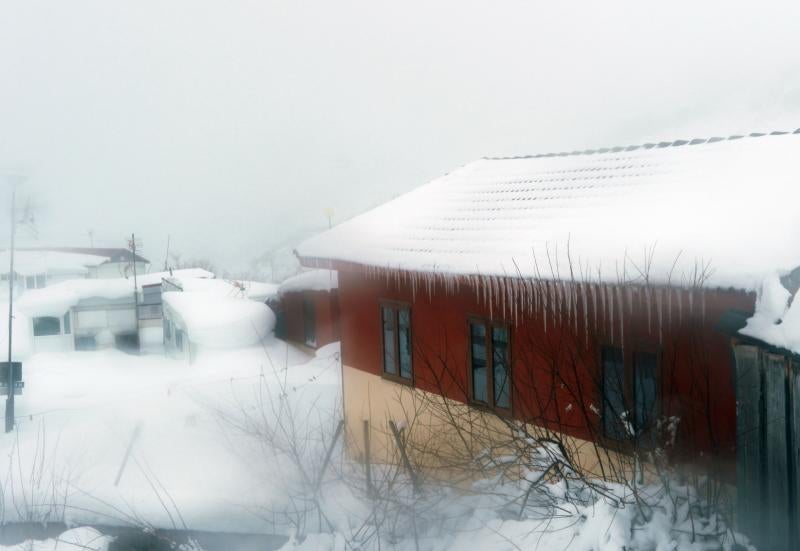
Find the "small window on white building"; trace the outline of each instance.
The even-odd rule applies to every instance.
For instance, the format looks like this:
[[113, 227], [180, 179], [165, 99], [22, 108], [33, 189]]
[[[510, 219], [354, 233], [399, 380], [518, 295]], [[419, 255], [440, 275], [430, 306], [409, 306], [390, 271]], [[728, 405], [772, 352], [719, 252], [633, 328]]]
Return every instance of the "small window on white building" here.
[[68, 312], [64, 314], [63, 321], [63, 333], [66, 335], [71, 334], [71, 322], [70, 313]]
[[39, 274], [35, 276], [35, 282], [36, 288], [42, 288], [46, 287], [46, 274]]
[[36, 280], [35, 276], [30, 275], [32, 276], [26, 276], [25, 279], [25, 287], [28, 289], [34, 289], [36, 286]]
[[43, 336], [60, 335], [60, 321], [58, 317], [37, 317], [33, 319], [33, 330], [34, 336]]

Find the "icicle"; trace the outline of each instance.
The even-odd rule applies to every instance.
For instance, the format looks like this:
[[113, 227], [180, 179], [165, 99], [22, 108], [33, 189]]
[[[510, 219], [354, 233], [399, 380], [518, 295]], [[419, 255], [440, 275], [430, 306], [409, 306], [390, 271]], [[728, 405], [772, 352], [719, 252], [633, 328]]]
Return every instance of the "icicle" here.
[[634, 287], [631, 285], [626, 285], [625, 292], [629, 310], [629, 314], [632, 318], [633, 314], [633, 297]]
[[573, 282], [571, 285], [572, 295], [573, 312], [574, 330], [577, 337], [578, 331], [578, 289], [577, 284]]
[[605, 286], [598, 285], [598, 291], [600, 295], [601, 299], [602, 317], [602, 323], [606, 323], [607, 319], [606, 296], [605, 290]]
[[705, 323], [706, 307], [706, 294], [705, 290], [701, 289], [700, 291], [701, 303], [701, 318], [703, 323]]
[[589, 333], [588, 310], [588, 299], [587, 295], [588, 289], [586, 284], [583, 284], [581, 292], [583, 315], [583, 320], [585, 332], [585, 337], [587, 348], [589, 344]]
[[623, 291], [620, 287], [616, 287], [616, 296], [618, 305], [619, 313], [620, 339], [620, 345], [624, 352], [624, 316], [623, 297], [622, 295]]
[[548, 315], [547, 308], [548, 304], [547, 300], [548, 286], [548, 282], [542, 282], [543, 286], [542, 293], [543, 306], [542, 311], [543, 315], [542, 316], [544, 323], [544, 328], [545, 334], [547, 331], [547, 321]]
[[655, 288], [658, 322], [659, 342], [660, 346], [663, 342], [663, 288]]
[[611, 286], [607, 286], [606, 291], [608, 295], [607, 299], [608, 303], [609, 311], [609, 319], [610, 333], [611, 331], [610, 337], [613, 343], [614, 337], [614, 309], [613, 290]]
[[667, 305], [667, 311], [668, 323], [671, 328], [672, 325], [672, 302], [673, 290], [671, 287], [667, 287], [666, 291]]

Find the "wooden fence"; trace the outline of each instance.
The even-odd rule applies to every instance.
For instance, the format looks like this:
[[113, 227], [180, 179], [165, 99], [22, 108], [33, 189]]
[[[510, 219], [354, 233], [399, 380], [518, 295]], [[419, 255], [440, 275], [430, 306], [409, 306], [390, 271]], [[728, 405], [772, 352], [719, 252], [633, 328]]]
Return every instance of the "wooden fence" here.
[[800, 549], [800, 488], [796, 470], [800, 462], [800, 363], [797, 356], [756, 344], [735, 344], [734, 349], [736, 368], [737, 421], [737, 523], [741, 531], [749, 536], [760, 549], [779, 551]]

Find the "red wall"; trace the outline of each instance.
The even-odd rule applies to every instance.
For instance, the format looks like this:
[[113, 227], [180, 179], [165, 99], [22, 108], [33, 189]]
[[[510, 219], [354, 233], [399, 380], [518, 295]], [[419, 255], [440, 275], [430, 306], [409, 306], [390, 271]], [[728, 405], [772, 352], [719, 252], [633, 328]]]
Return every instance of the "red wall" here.
[[[580, 438], [599, 439], [600, 417], [586, 412], [590, 403], [600, 409], [599, 370], [600, 345], [609, 344], [624, 347], [626, 359], [632, 350], [653, 350], [660, 353], [662, 413], [680, 417], [678, 448], [732, 458], [735, 451], [735, 396], [729, 338], [715, 331], [714, 325], [726, 309], [753, 311], [754, 295], [733, 291], [704, 291], [704, 300], [697, 291], [692, 298], [690, 315], [689, 294], [675, 291], [667, 301], [635, 291], [632, 309], [621, 290], [624, 314], [620, 331], [619, 308], [612, 328], [609, 314], [598, 305], [595, 309], [587, 292], [585, 317], [582, 296], [579, 290], [575, 316], [562, 312], [560, 320], [551, 313], [545, 323], [541, 306], [534, 314], [511, 320], [512, 404], [514, 417], [559, 428]], [[466, 285], [449, 295], [441, 285], [434, 286], [432, 296], [418, 290], [414, 299], [410, 285], [370, 276], [361, 271], [339, 271], [340, 326], [344, 364], [378, 375], [382, 372], [382, 341], [379, 303], [381, 299], [401, 301], [411, 304], [414, 385], [462, 401], [467, 401], [468, 353], [467, 316], [490, 317], [486, 301]], [[504, 314], [495, 306], [492, 318], [507, 319], [515, 317], [509, 311]], [[586, 407], [574, 407], [582, 402]]]
[[316, 348], [339, 340], [339, 328], [338, 324], [339, 314], [339, 304], [336, 290], [330, 292], [326, 291], [306, 291], [285, 293], [281, 298], [285, 319], [287, 340], [301, 344], [305, 344], [303, 307], [303, 296], [309, 297], [313, 302], [315, 307], [316, 329]]

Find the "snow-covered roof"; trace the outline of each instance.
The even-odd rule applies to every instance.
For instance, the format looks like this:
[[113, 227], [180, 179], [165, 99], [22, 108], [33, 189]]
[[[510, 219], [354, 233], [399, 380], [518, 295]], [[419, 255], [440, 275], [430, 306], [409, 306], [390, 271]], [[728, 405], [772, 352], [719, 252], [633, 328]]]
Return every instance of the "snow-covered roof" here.
[[[134, 278], [109, 278], [107, 279], [81, 279], [69, 280], [38, 289], [31, 289], [25, 292], [16, 302], [17, 308], [29, 316], [61, 316], [81, 301], [92, 298], [100, 298], [112, 301], [129, 297], [133, 303]], [[136, 277], [139, 290], [144, 286], [161, 283], [162, 278], [170, 276], [170, 272], [155, 272]], [[189, 269], [187, 270], [176, 270], [172, 272], [185, 278], [196, 277], [204, 277], [205, 270]]]
[[[88, 268], [100, 265], [107, 262], [107, 258], [99, 256], [75, 253], [33, 250], [16, 250], [14, 257], [14, 271], [19, 274], [26, 275], [45, 274], [73, 274], [78, 275], [88, 273]], [[3, 249], [0, 253], [0, 272], [8, 273], [9, 261], [9, 251]]]
[[204, 278], [194, 275], [190, 277], [180, 276], [177, 271], [174, 276], [167, 279], [172, 283], [176, 285], [186, 292], [199, 292], [213, 294], [217, 296], [247, 298], [262, 302], [269, 298], [277, 295], [278, 285], [271, 283], [242, 280], [214, 279], [214, 275], [207, 272], [210, 277]]
[[315, 269], [302, 272], [287, 279], [281, 283], [278, 289], [279, 296], [290, 292], [309, 291], [330, 291], [338, 288], [338, 275], [336, 271], [324, 269]]
[[305, 265], [328, 268], [354, 264], [390, 269], [460, 275], [517, 275], [553, 278], [569, 277], [571, 264], [574, 276], [604, 281], [640, 281], [645, 271], [650, 282], [681, 284], [708, 266], [706, 285], [754, 290], [768, 273], [791, 270], [800, 264], [800, 131], [794, 132], [679, 141], [587, 151], [513, 158], [482, 158], [303, 242], [296, 251]]
[[165, 292], [163, 296], [164, 303], [182, 320], [189, 340], [200, 345], [217, 348], [231, 348], [251, 345], [261, 340], [274, 329], [275, 318], [271, 309], [263, 303], [241, 298], [201, 292]]
[[743, 335], [755, 338], [774, 346], [800, 354], [800, 290], [796, 290], [793, 295], [782, 283], [776, 273], [766, 279], [759, 290], [755, 312], [747, 321], [747, 325], [739, 331]]

